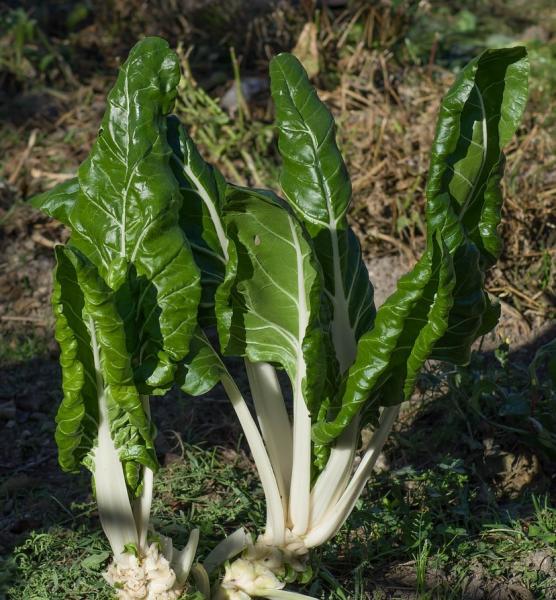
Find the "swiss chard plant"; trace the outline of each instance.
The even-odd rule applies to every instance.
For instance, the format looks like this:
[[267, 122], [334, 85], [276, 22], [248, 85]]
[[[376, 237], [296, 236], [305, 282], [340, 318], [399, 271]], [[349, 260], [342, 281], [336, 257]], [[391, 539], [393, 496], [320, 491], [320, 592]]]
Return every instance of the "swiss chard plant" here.
[[56, 440], [62, 469], [72, 472], [84, 464], [93, 474], [94, 490], [101, 523], [113, 551], [113, 561], [105, 575], [122, 599], [170, 599], [180, 597], [195, 555], [199, 532], [193, 531], [184, 551], [174, 549], [171, 540], [148, 530], [153, 488], [153, 478], [158, 466], [154, 445], [155, 430], [150, 415], [150, 397], [163, 394], [173, 383], [179, 365], [187, 353], [196, 325], [196, 315], [201, 293], [200, 274], [179, 221], [181, 193], [170, 166], [172, 154], [166, 138], [166, 118], [173, 105], [180, 74], [177, 58], [162, 39], [147, 39], [133, 49], [109, 95], [98, 138], [75, 178], [34, 199], [33, 204], [71, 228], [70, 243], [56, 248], [53, 301], [63, 380], [63, 398], [57, 414]]
[[[503, 149], [516, 130], [526, 102], [528, 63], [523, 47], [486, 51], [464, 68], [442, 102], [427, 183], [426, 247], [420, 259], [378, 311], [358, 241], [347, 220], [352, 185], [336, 141], [334, 119], [317, 95], [296, 57], [282, 53], [269, 66], [282, 166], [280, 192], [234, 186], [202, 158], [182, 124], [170, 112], [179, 74], [175, 57], [161, 40], [150, 38], [135, 46], [110, 96], [99, 139], [76, 178], [39, 198], [35, 204], [71, 227], [71, 244], [57, 251], [55, 305], [65, 393], [59, 414], [57, 436], [62, 467], [73, 471], [82, 462], [94, 471], [100, 516], [115, 554], [110, 581], [125, 581], [124, 570], [149, 563], [146, 524], [156, 462], [147, 398], [161, 394], [175, 382], [188, 394], [201, 395], [220, 382], [229, 396], [251, 450], [266, 497], [266, 528], [254, 540], [241, 529], [218, 545], [203, 563], [209, 574], [225, 563], [225, 574], [213, 595], [241, 600], [254, 596], [273, 598], [302, 597], [283, 590], [287, 582], [307, 580], [309, 551], [327, 542], [342, 527], [362, 492], [395, 421], [402, 402], [411, 396], [419, 371], [428, 358], [464, 365], [469, 359], [471, 343], [495, 327], [500, 309], [484, 289], [485, 272], [496, 262], [502, 247], [497, 231], [502, 203]], [[193, 552], [172, 555], [158, 543], [182, 590]], [[228, 356], [243, 359], [253, 408], [228, 365]], [[121, 480], [117, 502], [103, 486], [101, 473], [118, 472]], [[367, 448], [358, 456], [363, 427], [373, 429]]]
[[[280, 183], [283, 199], [269, 191], [226, 185], [221, 175], [202, 160], [183, 127], [174, 119], [169, 132], [175, 158], [173, 165], [184, 195], [184, 227], [201, 271], [204, 298], [196, 344], [186, 361], [183, 389], [194, 394], [220, 378], [239, 417], [259, 473], [266, 498], [267, 516], [264, 532], [228, 565], [217, 596], [242, 599], [247, 596], [285, 597], [284, 582], [307, 577], [307, 553], [331, 539], [345, 522], [361, 494], [396, 419], [401, 403], [411, 396], [419, 372], [428, 358], [462, 365], [468, 362], [472, 343], [495, 327], [500, 309], [484, 289], [485, 274], [500, 255], [501, 180], [504, 164], [503, 150], [518, 126], [527, 98], [528, 64], [524, 47], [486, 51], [465, 67], [442, 101], [427, 180], [426, 248], [413, 269], [399, 280], [396, 291], [375, 311], [373, 291], [357, 239], [346, 220], [351, 197], [350, 178], [335, 139], [334, 118], [318, 97], [298, 59], [285, 53], [270, 62], [271, 90], [275, 108], [279, 152], [283, 162]], [[256, 419], [252, 415], [222, 356], [243, 357]], [[243, 545], [240, 533], [221, 543], [204, 565], [209, 569]], [[364, 426], [374, 430], [361, 456], [356, 456]], [[217, 326], [219, 353], [202, 331]]]

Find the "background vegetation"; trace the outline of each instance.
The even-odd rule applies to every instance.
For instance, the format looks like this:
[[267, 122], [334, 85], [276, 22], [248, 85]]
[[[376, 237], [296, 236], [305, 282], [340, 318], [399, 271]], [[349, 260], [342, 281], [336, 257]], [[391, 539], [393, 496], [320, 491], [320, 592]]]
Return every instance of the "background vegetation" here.
[[[105, 95], [130, 47], [143, 35], [163, 35], [179, 50], [185, 73], [176, 108], [208, 159], [218, 164], [232, 181], [275, 186], [278, 166], [268, 93], [267, 62], [275, 52], [293, 49], [309, 68], [321, 95], [334, 110], [355, 191], [351, 217], [361, 238], [379, 302], [391, 290], [397, 277], [411, 266], [423, 247], [422, 224], [428, 157], [439, 100], [460, 67], [484, 47], [526, 43], [532, 64], [531, 97], [522, 127], [509, 149], [505, 181], [504, 255], [489, 279], [489, 289], [502, 300], [503, 320], [496, 333], [483, 340], [470, 366], [446, 372], [430, 364], [387, 447], [376, 476], [342, 534], [314, 558], [315, 577], [304, 593], [341, 600], [356, 598], [556, 598], [556, 480], [556, 392], [544, 361], [533, 384], [528, 366], [538, 348], [554, 337], [556, 226], [556, 15], [550, 0], [469, 0], [465, 3], [406, 0], [316, 3], [263, 0], [53, 1], [0, 2], [0, 596], [20, 600], [110, 597], [100, 577], [109, 553], [100, 531], [86, 476], [74, 477], [59, 472], [52, 436], [60, 386], [49, 301], [54, 245], [67, 237], [63, 227], [27, 207], [25, 199], [72, 175], [90, 148], [103, 112]], [[163, 467], [156, 492], [155, 527], [182, 542], [193, 525], [202, 528], [203, 552], [239, 523], [262, 524], [262, 497], [228, 403], [217, 391], [210, 399], [190, 400], [176, 393], [156, 407], [159, 426], [158, 449]]]

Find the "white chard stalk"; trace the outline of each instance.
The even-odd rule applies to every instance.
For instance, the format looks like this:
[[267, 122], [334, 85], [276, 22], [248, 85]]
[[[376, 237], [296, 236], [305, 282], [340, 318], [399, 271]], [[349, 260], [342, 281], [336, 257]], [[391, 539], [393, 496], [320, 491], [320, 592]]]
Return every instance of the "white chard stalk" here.
[[[104, 383], [102, 376], [99, 350], [94, 323], [90, 320], [89, 325], [96, 371], [99, 409], [98, 440], [93, 456], [96, 498], [100, 521], [113, 552], [113, 561], [103, 575], [106, 581], [116, 589], [119, 600], [177, 600], [183, 592], [194, 559], [199, 537], [199, 530], [193, 530], [187, 545], [181, 553], [175, 550], [170, 539], [160, 535], [161, 542], [148, 543], [147, 539], [153, 491], [153, 471], [146, 466], [143, 470], [143, 484], [141, 494], [134, 502], [130, 500], [119, 455], [111, 436], [106, 396], [109, 392]], [[150, 419], [149, 398], [143, 395], [142, 403], [146, 413]]]
[[64, 395], [57, 414], [56, 440], [61, 468], [73, 473], [82, 465], [92, 470], [100, 520], [114, 557], [104, 577], [121, 599], [174, 600], [184, 593], [198, 543], [198, 531], [193, 531], [184, 551], [175, 551], [171, 541], [149, 530], [154, 474], [157, 466], [148, 396], [160, 395], [172, 387], [175, 374], [188, 353], [197, 324], [197, 313], [201, 296], [201, 275], [179, 219], [179, 183], [172, 174], [166, 121], [175, 100], [180, 73], [178, 58], [162, 38], [146, 37], [132, 49], [108, 95], [105, 112], [96, 142], [78, 172], [78, 176], [31, 200], [35, 206], [60, 221], [72, 232], [69, 243], [55, 247], [56, 263], [52, 300], [56, 321], [56, 338], [61, 348], [62, 384]]

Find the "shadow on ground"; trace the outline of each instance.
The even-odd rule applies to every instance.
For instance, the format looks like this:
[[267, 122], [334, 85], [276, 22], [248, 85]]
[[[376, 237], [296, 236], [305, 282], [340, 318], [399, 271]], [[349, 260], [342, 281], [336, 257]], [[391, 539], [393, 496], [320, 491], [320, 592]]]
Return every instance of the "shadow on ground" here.
[[[328, 586], [349, 572], [364, 589], [386, 594], [376, 598], [416, 598], [416, 589], [437, 589], [437, 595], [456, 584], [469, 592], [466, 598], [533, 598], [517, 575], [540, 561], [538, 544], [529, 547], [496, 574], [481, 566], [483, 559], [501, 552], [501, 542], [485, 533], [496, 524], [517, 531], [515, 523], [522, 523], [525, 531], [538, 512], [530, 494], [555, 496], [555, 464], [526, 439], [486, 419], [466, 405], [444, 380], [436, 392], [424, 393], [409, 404], [361, 503], [351, 518], [350, 527], [321, 553], [325, 568], [320, 572]], [[86, 531], [104, 548], [91, 495], [89, 474], [65, 474], [58, 468], [54, 438], [55, 415], [61, 396], [60, 372], [55, 358], [40, 358], [0, 367], [2, 433], [0, 439], [0, 556], [9, 557], [15, 547], [36, 539], [37, 532], [59, 532], [61, 528]], [[186, 528], [193, 513], [209, 539], [223, 534], [215, 525], [217, 512], [228, 532], [240, 522], [262, 524], [262, 497], [250, 464], [238, 444], [241, 432], [227, 398], [218, 387], [207, 397], [186, 400], [178, 391], [152, 401], [154, 419], [158, 426], [157, 451], [163, 469], [158, 491], [160, 506], [154, 519], [169, 528], [177, 513]], [[555, 326], [540, 337], [508, 354], [506, 359], [513, 369], [524, 369], [540, 345], [555, 337]], [[482, 374], [471, 368], [477, 379], [500, 363], [492, 351], [481, 355]], [[475, 551], [474, 568], [464, 574], [460, 558], [466, 553], [472, 557]], [[427, 561], [419, 581], [417, 562], [425, 550]], [[487, 596], [469, 595], [472, 588], [491, 590]], [[200, 480], [187, 482], [185, 473], [197, 470]], [[212, 479], [210, 460], [216, 460], [220, 470]], [[247, 481], [256, 503], [241, 489]], [[516, 392], [528, 398], [526, 382]], [[199, 444], [200, 452], [188, 450]], [[210, 450], [217, 446], [217, 459]]]

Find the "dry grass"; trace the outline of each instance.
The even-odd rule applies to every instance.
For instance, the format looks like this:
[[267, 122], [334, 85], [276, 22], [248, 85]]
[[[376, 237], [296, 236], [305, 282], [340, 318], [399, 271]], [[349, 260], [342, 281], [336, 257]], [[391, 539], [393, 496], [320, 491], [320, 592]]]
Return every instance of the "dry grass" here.
[[[340, 61], [338, 71], [342, 73], [339, 87], [321, 95], [333, 108], [338, 122], [340, 139], [352, 178], [354, 193], [352, 217], [366, 251], [372, 251], [375, 256], [390, 252], [402, 253], [410, 263], [419, 255], [423, 244], [423, 219], [428, 161], [440, 99], [453, 80], [453, 74], [438, 68], [412, 66], [400, 69], [391, 54], [359, 51]], [[556, 108], [556, 100], [544, 108], [533, 97], [517, 135], [506, 150], [507, 160], [504, 193], [505, 200], [501, 230], [505, 245], [499, 265], [491, 275], [490, 290], [530, 319], [549, 317], [554, 307], [554, 256], [556, 252], [556, 141], [550, 115]], [[373, 83], [379, 79], [391, 83], [380, 88]]]

